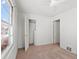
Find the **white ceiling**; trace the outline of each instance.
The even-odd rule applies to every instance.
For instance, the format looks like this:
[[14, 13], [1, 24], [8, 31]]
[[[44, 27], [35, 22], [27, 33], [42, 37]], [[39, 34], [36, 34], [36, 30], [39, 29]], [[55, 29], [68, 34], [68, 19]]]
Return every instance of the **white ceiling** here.
[[[65, 0], [63, 2], [59, 3], [52, 6], [49, 6], [51, 0], [16, 0], [16, 5], [19, 11], [23, 12], [23, 13], [40, 14], [40, 15], [45, 15], [45, 16], [53, 16], [57, 14], [65, 11], [69, 9], [76, 7], [76, 3], [78, 2], [76, 0]], [[58, 0], [58, 1], [61, 1], [61, 0]], [[56, 0], [57, 1], [57, 0]]]

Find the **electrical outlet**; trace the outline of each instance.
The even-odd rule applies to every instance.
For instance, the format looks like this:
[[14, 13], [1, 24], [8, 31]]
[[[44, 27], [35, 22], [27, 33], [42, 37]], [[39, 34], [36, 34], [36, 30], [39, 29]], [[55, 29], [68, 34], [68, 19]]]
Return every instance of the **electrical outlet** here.
[[72, 48], [69, 47], [65, 48], [69, 51], [72, 51]]

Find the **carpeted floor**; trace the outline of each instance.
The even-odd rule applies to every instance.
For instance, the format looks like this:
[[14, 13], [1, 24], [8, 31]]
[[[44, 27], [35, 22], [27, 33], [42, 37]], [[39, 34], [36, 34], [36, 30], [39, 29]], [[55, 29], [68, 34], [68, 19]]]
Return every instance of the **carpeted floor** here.
[[61, 49], [58, 45], [54, 45], [50, 44], [50, 45], [36, 46], [30, 46], [30, 49], [29, 47], [26, 53], [24, 50], [25, 49], [19, 49], [18, 52], [16, 59], [77, 59], [77, 56], [74, 54], [72, 54], [68, 52], [63, 49]]

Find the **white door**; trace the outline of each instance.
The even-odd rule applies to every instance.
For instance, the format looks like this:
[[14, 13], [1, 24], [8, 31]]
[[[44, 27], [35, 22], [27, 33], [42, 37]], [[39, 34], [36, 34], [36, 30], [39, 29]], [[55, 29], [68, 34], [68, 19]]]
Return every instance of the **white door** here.
[[26, 17], [25, 20], [25, 50], [26, 52], [28, 47], [29, 49], [29, 21]]

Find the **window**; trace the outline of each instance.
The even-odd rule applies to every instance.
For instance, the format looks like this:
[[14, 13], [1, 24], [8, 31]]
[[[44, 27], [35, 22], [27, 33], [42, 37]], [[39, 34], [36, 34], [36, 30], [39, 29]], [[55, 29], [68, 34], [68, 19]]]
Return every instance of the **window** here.
[[11, 27], [12, 29], [11, 20], [12, 22], [11, 17], [11, 6], [9, 2], [9, 0], [1, 0], [1, 48], [2, 52], [10, 43], [9, 43], [11, 39], [10, 40], [11, 34]]

